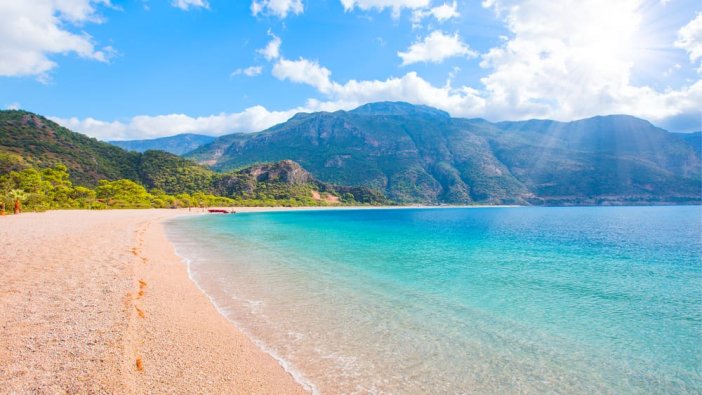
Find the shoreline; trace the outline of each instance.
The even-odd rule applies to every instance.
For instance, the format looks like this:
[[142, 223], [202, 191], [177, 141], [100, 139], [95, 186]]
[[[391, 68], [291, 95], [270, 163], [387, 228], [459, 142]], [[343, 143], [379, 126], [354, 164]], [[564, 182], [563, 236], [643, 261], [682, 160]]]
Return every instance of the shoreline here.
[[201, 213], [184, 210], [112, 210], [98, 211], [64, 210], [0, 217], [0, 267], [4, 272], [0, 285], [0, 387], [9, 392], [119, 392], [238, 393], [301, 394], [307, 392], [282, 365], [222, 315], [189, 275], [187, 266], [165, 235], [164, 222], [169, 219]]
[[223, 209], [232, 210], [236, 213], [260, 213], [298, 211], [341, 211], [364, 210], [400, 210], [423, 209], [480, 209], [503, 208], [513, 208], [528, 207], [530, 206], [510, 205], [463, 205], [465, 206], [453, 205], [436, 206], [428, 205], [406, 205], [404, 206], [313, 206], [291, 207], [283, 207], [279, 206], [267, 207], [210, 207], [203, 209], [198, 208], [196, 213], [193, 209], [192, 213], [201, 214], [207, 214], [206, 209]]
[[[243, 328], [239, 323], [227, 317], [227, 314], [211, 295], [206, 292], [193, 276], [190, 259], [178, 252], [176, 244], [169, 240], [174, 250], [175, 255], [178, 257], [186, 268], [189, 279], [194, 285], [208, 300], [218, 313], [238, 331], [245, 335], [251, 342], [255, 344], [257, 348], [271, 357], [300, 385], [308, 392], [312, 394], [318, 394], [319, 392], [315, 385], [305, 377], [288, 361], [281, 357], [276, 353], [264, 342], [256, 337], [248, 331]], [[168, 221], [166, 219], [162, 224]]]

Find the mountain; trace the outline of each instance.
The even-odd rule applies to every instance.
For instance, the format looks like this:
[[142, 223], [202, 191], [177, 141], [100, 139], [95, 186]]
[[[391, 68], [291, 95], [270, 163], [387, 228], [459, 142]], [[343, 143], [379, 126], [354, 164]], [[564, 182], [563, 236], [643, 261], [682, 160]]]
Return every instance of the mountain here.
[[534, 194], [551, 203], [588, 202], [596, 203], [614, 201], [625, 203], [688, 200], [699, 201], [701, 188], [700, 175], [702, 167], [699, 156], [673, 134], [654, 126], [645, 120], [623, 115], [595, 117], [567, 123], [548, 121], [503, 122], [495, 125], [505, 131], [493, 139], [493, 148], [496, 155]]
[[624, 115], [597, 117], [571, 122], [540, 120], [492, 123], [485, 120], [452, 118], [445, 112], [424, 106], [387, 102], [367, 104], [351, 111], [300, 113], [284, 123], [258, 133], [225, 135], [185, 156], [219, 170], [231, 170], [255, 163], [291, 160], [299, 163], [319, 180], [336, 184], [369, 186], [384, 191], [388, 197], [399, 202], [452, 203], [612, 204], [676, 202], [700, 202], [701, 157], [686, 143], [673, 134], [652, 125], [647, 121]]
[[109, 143], [129, 151], [144, 152], [148, 150], [159, 150], [178, 155], [187, 153], [205, 144], [212, 142], [216, 138], [211, 136], [195, 134], [180, 134], [178, 135], [154, 139], [138, 140], [114, 141], [109, 141]]
[[684, 141], [692, 147], [698, 155], [702, 155], [702, 131], [696, 131], [698, 132], [684, 133], [676, 133], [676, 136]]
[[357, 111], [328, 113], [298, 114], [285, 123], [256, 134], [235, 134], [222, 137], [192, 152], [189, 157], [220, 170], [232, 169], [258, 162], [267, 162], [289, 159], [298, 162], [320, 180], [343, 185], [365, 185], [385, 191], [388, 197], [399, 202], [442, 202], [461, 203], [474, 201], [523, 203], [530, 193], [493, 155], [486, 139], [455, 127], [449, 115], [440, 111], [401, 103], [397, 104], [380, 103], [361, 107]]
[[232, 172], [218, 173], [192, 161], [167, 152], [151, 150], [141, 153], [131, 152], [71, 131], [41, 116], [24, 111], [0, 111], [0, 176], [14, 170], [18, 171], [30, 167], [45, 168], [61, 163], [65, 165], [75, 185], [94, 186], [102, 179], [109, 180], [127, 179], [138, 182], [149, 189], [158, 189], [170, 194], [190, 194], [203, 193], [240, 199], [267, 201], [269, 205], [281, 200], [314, 204], [323, 200], [329, 203], [362, 203], [377, 204], [385, 201], [385, 197], [377, 191], [363, 186], [352, 187], [334, 185], [317, 180], [298, 164], [291, 161], [279, 161], [275, 163], [255, 164]]
[[138, 179], [139, 154], [125, 151], [117, 147], [71, 131], [45, 118], [26, 111], [8, 110], [0, 112], [0, 173], [24, 166], [47, 167], [61, 162], [68, 167], [74, 182], [83, 185], [95, 185], [99, 179]]

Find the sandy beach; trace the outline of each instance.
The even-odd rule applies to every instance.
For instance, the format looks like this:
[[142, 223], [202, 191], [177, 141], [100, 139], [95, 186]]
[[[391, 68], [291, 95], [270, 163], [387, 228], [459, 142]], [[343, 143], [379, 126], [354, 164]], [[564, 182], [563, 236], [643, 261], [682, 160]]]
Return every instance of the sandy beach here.
[[57, 211], [0, 217], [0, 389], [1, 393], [248, 393], [293, 394], [307, 392], [272, 357], [262, 351], [222, 316], [189, 278], [186, 267], [175, 254], [163, 231], [162, 221], [178, 215], [195, 215], [185, 210], [115, 210], [111, 211]]

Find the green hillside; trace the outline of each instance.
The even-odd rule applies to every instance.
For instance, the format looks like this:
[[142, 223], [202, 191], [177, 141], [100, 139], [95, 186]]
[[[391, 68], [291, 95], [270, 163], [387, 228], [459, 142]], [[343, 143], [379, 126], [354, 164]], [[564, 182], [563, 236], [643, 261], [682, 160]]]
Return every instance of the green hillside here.
[[74, 182], [83, 185], [96, 185], [99, 179], [138, 179], [138, 168], [139, 154], [125, 151], [117, 147], [71, 131], [41, 116], [24, 111], [7, 110], [0, 112], [0, 172], [27, 166], [48, 167], [62, 162], [67, 167]]
[[[41, 180], [44, 174], [51, 178], [71, 177], [61, 181], [61, 185], [72, 188], [76, 186], [95, 187], [104, 191], [110, 186], [103, 181], [115, 181], [114, 188], [128, 187], [136, 191], [140, 185], [158, 195], [209, 195], [232, 199], [231, 204], [266, 205], [374, 204], [385, 202], [383, 194], [366, 187], [344, 187], [318, 181], [297, 163], [289, 161], [267, 164], [256, 164], [225, 173], [219, 173], [192, 161], [163, 151], [130, 152], [71, 131], [43, 117], [24, 111], [0, 111], [0, 195], [7, 194], [10, 190], [18, 188], [32, 194], [37, 206], [41, 200], [51, 208], [63, 207], [58, 203], [44, 197], [54, 194], [50, 190], [53, 183]], [[144, 206], [150, 198], [144, 197], [139, 204], [127, 201], [126, 206]], [[119, 183], [128, 180], [137, 184]]]

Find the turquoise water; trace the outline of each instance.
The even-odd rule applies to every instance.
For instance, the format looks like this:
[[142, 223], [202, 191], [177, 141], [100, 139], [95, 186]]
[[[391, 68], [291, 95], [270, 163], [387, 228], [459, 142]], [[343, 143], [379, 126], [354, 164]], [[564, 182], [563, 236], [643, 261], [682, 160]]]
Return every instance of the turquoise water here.
[[213, 300], [220, 310], [313, 391], [327, 393], [702, 393], [702, 206], [686, 207], [513, 208], [317, 211], [242, 214], [179, 219], [168, 223], [168, 235], [189, 265], [192, 277]]

